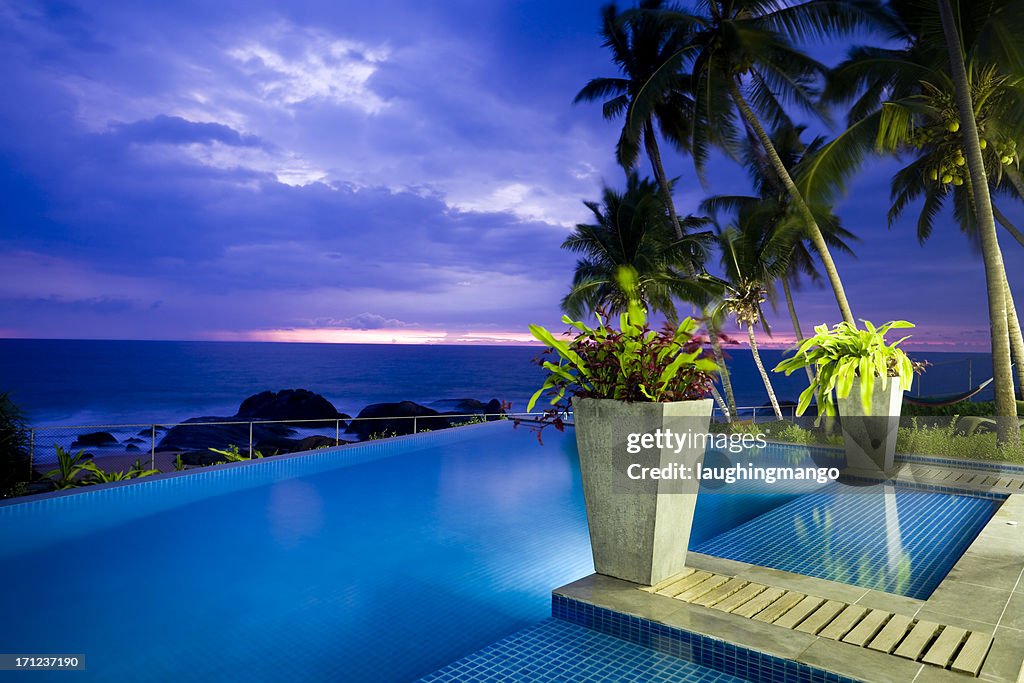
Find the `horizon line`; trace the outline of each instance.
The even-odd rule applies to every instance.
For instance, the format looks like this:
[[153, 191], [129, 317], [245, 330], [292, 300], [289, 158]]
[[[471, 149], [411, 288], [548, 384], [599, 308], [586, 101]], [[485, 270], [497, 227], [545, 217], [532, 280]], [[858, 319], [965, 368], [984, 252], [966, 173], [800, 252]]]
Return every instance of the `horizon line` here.
[[[384, 330], [334, 330], [346, 338], [315, 337], [309, 333], [321, 331], [305, 330], [239, 332], [224, 332], [187, 338], [94, 337], [45, 337], [24, 335], [3, 329], [0, 333], [0, 341], [140, 342], [201, 343], [257, 343], [391, 346], [473, 346], [546, 348], [543, 343], [518, 333], [468, 334], [450, 337], [448, 333], [422, 332], [418, 335], [403, 335], [381, 334]], [[968, 345], [961, 341], [908, 342], [900, 347], [910, 350], [956, 353], [959, 348], [961, 353], [991, 354], [989, 345]], [[795, 350], [797, 343], [791, 339], [758, 339], [758, 348], [766, 350]], [[723, 349], [750, 349], [749, 340], [740, 338], [723, 341]], [[361, 336], [349, 334], [354, 332], [370, 333]], [[560, 338], [569, 339], [568, 334], [558, 334]]]

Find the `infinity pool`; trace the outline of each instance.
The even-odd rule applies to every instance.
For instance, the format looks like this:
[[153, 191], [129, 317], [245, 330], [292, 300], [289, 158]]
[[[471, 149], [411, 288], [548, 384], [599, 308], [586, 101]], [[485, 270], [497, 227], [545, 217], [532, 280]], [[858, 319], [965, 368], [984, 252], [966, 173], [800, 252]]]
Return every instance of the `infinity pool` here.
[[550, 438], [542, 449], [533, 435], [504, 423], [431, 434], [284, 460], [277, 460], [0, 508], [0, 546], [9, 552], [0, 561], [1, 651], [7, 653], [84, 653], [86, 672], [54, 672], [53, 678], [108, 681], [237, 680], [409, 681], [550, 615], [550, 590], [593, 571], [573, 440]]
[[[548, 431], [541, 447], [531, 432], [503, 422], [205, 471], [0, 507], [0, 603], [6, 611], [0, 625], [0, 652], [85, 655], [86, 672], [50, 674], [63, 680], [301, 680], [410, 681], [550, 615], [550, 590], [593, 572], [573, 434]], [[786, 508], [821, 492], [778, 489], [699, 497], [692, 548], [710, 553], [719, 542], [724, 556], [757, 547], [757, 535], [735, 534], [771, 514], [784, 515], [766, 528], [790, 529], [801, 513], [786, 518]], [[898, 526], [909, 530], [934, 509], [908, 506]], [[804, 550], [818, 548], [830, 530], [805, 525]], [[940, 550], [919, 558], [911, 552], [896, 571], [918, 572]], [[864, 543], [886, 545], [888, 537], [872, 525], [859, 532]], [[781, 450], [772, 455], [791, 462], [811, 459], [807, 450]], [[956, 538], [974, 537], [959, 526]], [[960, 497], [921, 493], [947, 500]]]

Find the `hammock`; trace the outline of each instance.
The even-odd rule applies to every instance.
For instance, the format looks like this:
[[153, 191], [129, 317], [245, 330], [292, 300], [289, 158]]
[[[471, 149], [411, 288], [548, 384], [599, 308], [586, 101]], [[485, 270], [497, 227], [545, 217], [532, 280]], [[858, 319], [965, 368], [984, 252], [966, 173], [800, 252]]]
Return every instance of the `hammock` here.
[[923, 407], [941, 407], [953, 405], [970, 399], [979, 393], [994, 381], [994, 377], [989, 379], [974, 387], [964, 392], [957, 394], [950, 394], [926, 397], [915, 397], [905, 394], [902, 400], [908, 404]]

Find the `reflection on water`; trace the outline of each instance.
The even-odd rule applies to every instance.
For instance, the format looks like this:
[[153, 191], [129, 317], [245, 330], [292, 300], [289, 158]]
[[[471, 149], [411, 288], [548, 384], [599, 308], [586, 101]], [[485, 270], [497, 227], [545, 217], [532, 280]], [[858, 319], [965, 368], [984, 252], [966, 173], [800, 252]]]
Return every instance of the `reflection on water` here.
[[[927, 599], [998, 508], [999, 501], [879, 485], [854, 487], [831, 483], [817, 491], [793, 497], [770, 510], [713, 537], [691, 545], [691, 549], [703, 553], [921, 599]], [[721, 500], [720, 507], [742, 506], [745, 496], [712, 496]]]

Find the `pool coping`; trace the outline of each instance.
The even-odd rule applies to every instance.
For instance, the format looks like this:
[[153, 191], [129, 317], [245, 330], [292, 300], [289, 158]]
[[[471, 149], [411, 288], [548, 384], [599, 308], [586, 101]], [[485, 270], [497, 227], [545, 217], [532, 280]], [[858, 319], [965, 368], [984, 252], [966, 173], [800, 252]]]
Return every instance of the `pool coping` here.
[[[992, 683], [1016, 683], [1024, 673], [1024, 494], [1011, 492], [940, 584], [925, 601], [740, 562], [689, 552], [686, 561], [688, 567], [754, 581], [759, 583], [965, 629], [991, 633], [995, 638], [978, 678], [898, 657], [757, 621], [640, 590], [638, 585], [596, 573], [557, 589], [552, 594], [734, 644], [775, 657], [784, 658], [855, 679], [883, 683], [981, 680]], [[968, 496], [975, 491], [959, 489]]]

